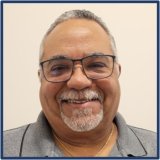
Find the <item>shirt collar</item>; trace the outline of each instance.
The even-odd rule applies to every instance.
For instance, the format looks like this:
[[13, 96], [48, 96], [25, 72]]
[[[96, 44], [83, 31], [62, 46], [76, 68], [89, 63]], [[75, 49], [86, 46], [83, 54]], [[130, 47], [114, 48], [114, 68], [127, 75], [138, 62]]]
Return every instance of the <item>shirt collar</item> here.
[[33, 157], [54, 157], [63, 156], [63, 155], [53, 142], [52, 130], [43, 112], [42, 111], [39, 115], [36, 123], [31, 124], [27, 131], [24, 139], [23, 146], [22, 155], [28, 157], [32, 156]]
[[128, 127], [125, 121], [122, 116], [118, 113], [117, 112], [116, 118], [115, 116], [114, 121], [117, 127], [118, 131], [118, 137], [117, 142], [112, 151], [110, 154], [110, 156], [121, 155], [126, 157], [130, 156], [131, 157], [135, 157], [133, 156], [140, 157], [145, 156], [147, 153], [138, 138], [131, 129], [131, 128]]

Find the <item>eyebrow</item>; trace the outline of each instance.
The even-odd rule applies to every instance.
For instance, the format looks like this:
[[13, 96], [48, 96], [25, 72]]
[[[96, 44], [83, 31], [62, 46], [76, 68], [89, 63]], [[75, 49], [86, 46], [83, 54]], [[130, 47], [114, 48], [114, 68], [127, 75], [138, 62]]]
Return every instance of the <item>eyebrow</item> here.
[[50, 59], [67, 59], [69, 57], [62, 55], [56, 55], [49, 58]]
[[[49, 60], [53, 60], [64, 59], [72, 59], [70, 57], [63, 55], [53, 55], [55, 56], [51, 56], [47, 61]], [[84, 54], [87, 55], [82, 58], [84, 58], [90, 56], [95, 56], [102, 55], [106, 55], [104, 53], [100, 52], [91, 52], [93, 53], [88, 53]], [[74, 59], [73, 58], [73, 60], [74, 60]]]
[[93, 56], [91, 55], [95, 56], [102, 55], [106, 55], [104, 53], [100, 52], [92, 52], [94, 53], [90, 53], [86, 56]]

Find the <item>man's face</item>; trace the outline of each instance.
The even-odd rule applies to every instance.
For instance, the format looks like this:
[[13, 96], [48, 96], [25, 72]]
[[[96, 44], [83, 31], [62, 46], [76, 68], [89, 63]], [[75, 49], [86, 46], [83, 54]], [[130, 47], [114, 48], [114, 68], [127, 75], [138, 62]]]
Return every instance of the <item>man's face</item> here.
[[[50, 124], [55, 131], [59, 133], [70, 132], [74, 132], [99, 131], [103, 130], [110, 125], [114, 117], [118, 107], [120, 94], [120, 89], [118, 80], [119, 74], [119, 65], [115, 63], [113, 72], [111, 76], [106, 78], [94, 80], [87, 78], [84, 72], [80, 61], [76, 61], [74, 64], [74, 69], [71, 77], [68, 81], [56, 83], [47, 82], [42, 75], [40, 91], [40, 98], [43, 110], [44, 113]], [[71, 59], [80, 59], [85, 57], [94, 53], [101, 53], [106, 54], [113, 55], [111, 47], [109, 38], [105, 31], [96, 23], [92, 21], [81, 19], [73, 19], [64, 22], [58, 25], [48, 36], [45, 41], [44, 48], [44, 54], [41, 61], [44, 61], [50, 59], [55, 56], [64, 56]]]

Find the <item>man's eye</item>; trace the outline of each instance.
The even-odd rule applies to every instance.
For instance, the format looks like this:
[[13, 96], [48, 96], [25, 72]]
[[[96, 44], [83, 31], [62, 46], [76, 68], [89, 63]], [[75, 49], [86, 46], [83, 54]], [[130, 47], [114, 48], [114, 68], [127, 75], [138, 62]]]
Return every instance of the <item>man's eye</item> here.
[[66, 73], [67, 69], [68, 71], [68, 66], [64, 65], [58, 65], [56, 66], [52, 66], [50, 70], [50, 73], [54, 76], [56, 76]]
[[105, 63], [97, 62], [96, 63], [92, 63], [87, 66], [88, 69], [98, 69], [102, 68], [107, 67]]

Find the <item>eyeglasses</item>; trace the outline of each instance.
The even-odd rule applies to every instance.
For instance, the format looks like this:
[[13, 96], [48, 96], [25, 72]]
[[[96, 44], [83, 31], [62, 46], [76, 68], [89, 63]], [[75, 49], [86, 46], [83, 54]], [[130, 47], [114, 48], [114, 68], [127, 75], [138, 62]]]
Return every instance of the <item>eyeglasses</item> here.
[[79, 59], [70, 59], [62, 56], [44, 61], [39, 63], [41, 67], [45, 78], [47, 81], [56, 83], [57, 82], [62, 82], [66, 81], [70, 79], [74, 70], [74, 62], [79, 61], [81, 62], [83, 73], [90, 79], [101, 79], [106, 78], [112, 75], [113, 70], [114, 66], [114, 61], [116, 57], [117, 56], [111, 55], [92, 55]]

